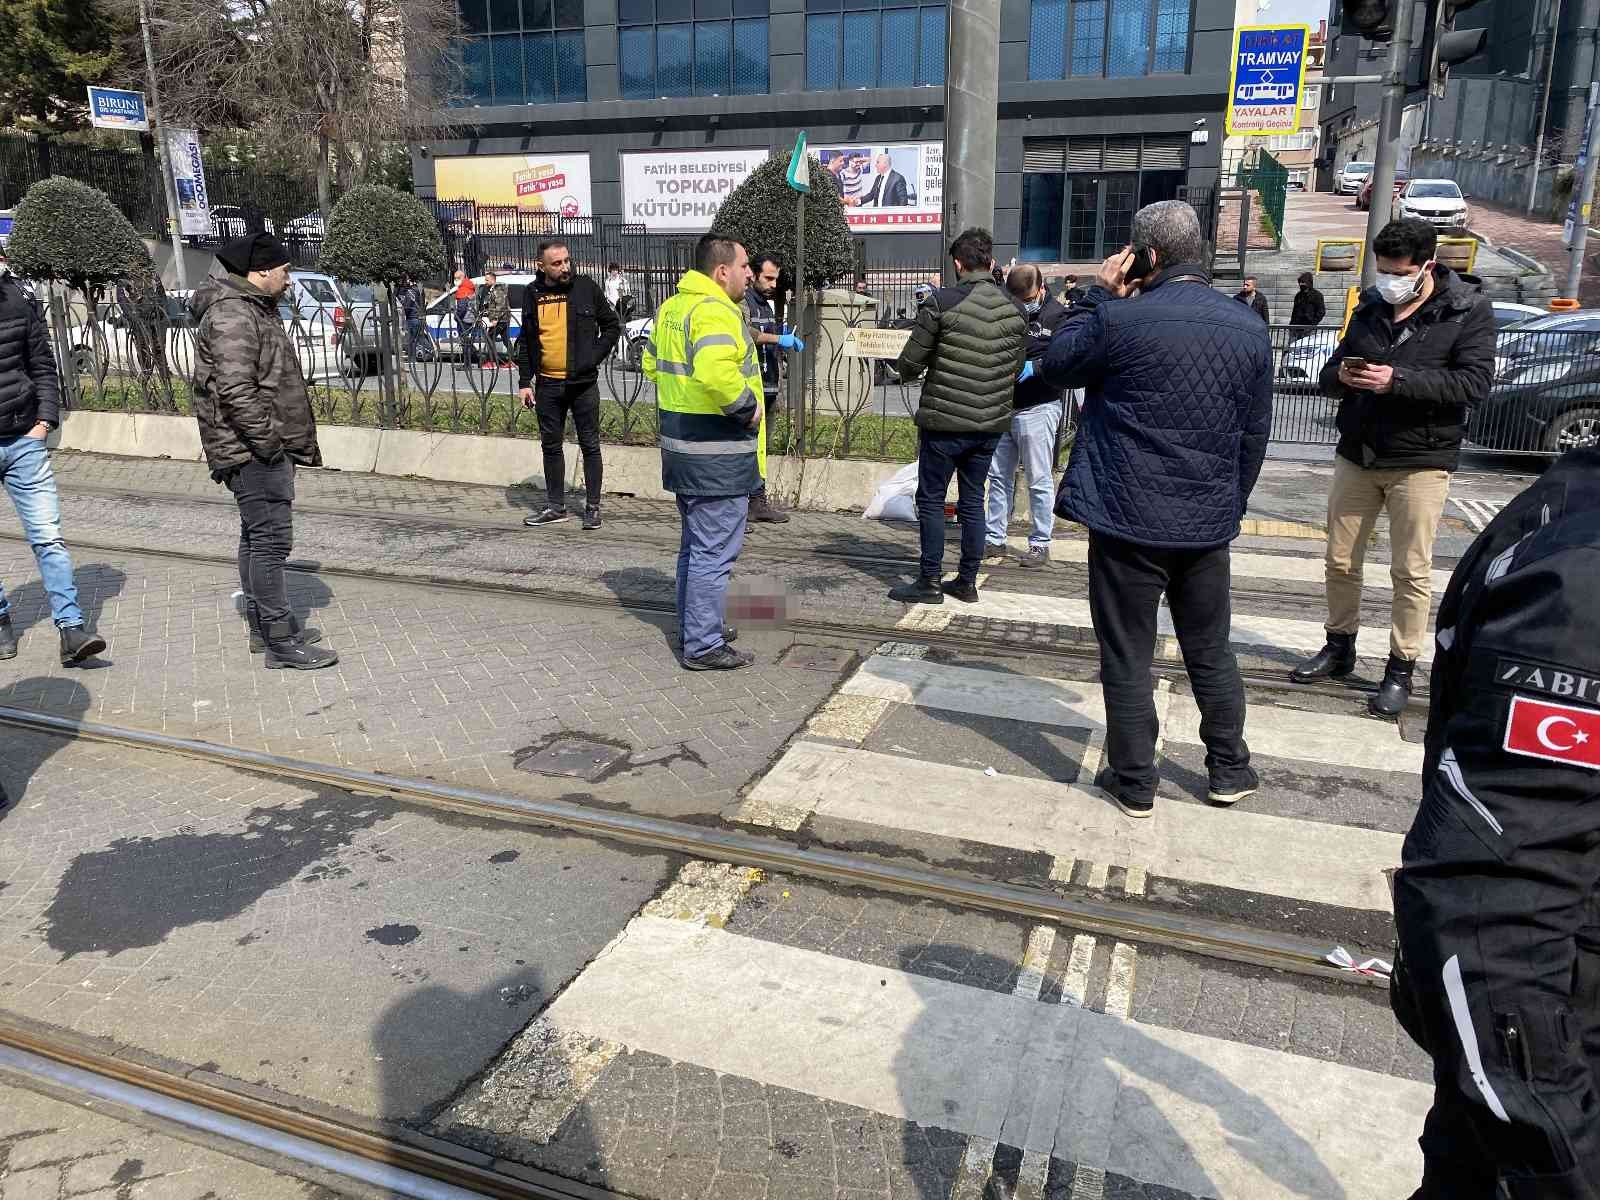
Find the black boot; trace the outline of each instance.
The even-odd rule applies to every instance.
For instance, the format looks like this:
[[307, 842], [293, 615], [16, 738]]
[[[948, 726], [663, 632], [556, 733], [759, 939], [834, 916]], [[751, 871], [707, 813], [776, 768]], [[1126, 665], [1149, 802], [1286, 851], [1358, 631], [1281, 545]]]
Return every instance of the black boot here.
[[[253, 601], [247, 601], [245, 614], [250, 636], [249, 652], [255, 654], [264, 653], [267, 643], [260, 624], [259, 611]], [[292, 614], [289, 619], [295, 630], [295, 635], [303, 644], [310, 645], [320, 642], [323, 636], [322, 631], [314, 627], [302, 626]]]
[[1326, 644], [1317, 654], [1292, 671], [1291, 678], [1295, 683], [1310, 683], [1326, 678], [1342, 678], [1352, 673], [1357, 665], [1356, 635], [1330, 632], [1326, 636]]
[[63, 667], [76, 666], [87, 659], [104, 651], [108, 645], [104, 640], [80, 625], [60, 628], [60, 660]]
[[888, 595], [891, 600], [908, 603], [943, 604], [944, 594], [939, 580], [919, 577], [916, 581], [893, 588]]
[[338, 653], [306, 644], [298, 635], [292, 620], [267, 623], [264, 629], [266, 643], [264, 666], [269, 669], [313, 670], [331, 666], [338, 662]]
[[15, 658], [18, 652], [18, 643], [9, 616], [0, 616], [0, 661]]
[[1384, 677], [1377, 693], [1369, 702], [1369, 711], [1376, 715], [1395, 718], [1406, 706], [1410, 698], [1416, 661], [1403, 660], [1391, 654], [1388, 660]]

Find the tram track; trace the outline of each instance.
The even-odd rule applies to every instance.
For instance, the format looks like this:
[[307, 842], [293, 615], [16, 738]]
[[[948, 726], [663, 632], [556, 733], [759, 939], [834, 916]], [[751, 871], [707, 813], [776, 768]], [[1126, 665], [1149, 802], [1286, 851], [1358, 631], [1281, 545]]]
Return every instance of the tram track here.
[[[1089, 670], [1098, 669], [1098, 649], [1092, 642], [1026, 641], [989, 637], [966, 630], [901, 629], [891, 624], [876, 626], [790, 615], [783, 620], [782, 628], [793, 635], [845, 643], [864, 653], [883, 641], [910, 640], [953, 653], [1034, 658]], [[290, 574], [424, 588], [486, 597], [522, 599], [580, 609], [633, 613], [647, 617], [671, 616], [676, 611], [670, 603], [620, 597], [603, 597], [520, 583], [451, 578], [421, 572], [413, 573], [344, 567], [293, 559], [285, 567]], [[1377, 684], [1357, 678], [1306, 686], [1290, 682], [1286, 672], [1240, 667], [1245, 686], [1276, 696], [1304, 697], [1315, 693], [1358, 696], [1376, 692]], [[154, 558], [237, 569], [235, 555], [112, 543], [74, 537], [71, 544], [76, 549], [107, 554]], [[1157, 659], [1152, 667], [1153, 676], [1179, 683], [1188, 679], [1183, 663]], [[1426, 717], [1429, 690], [1420, 683], [1412, 695], [1408, 711], [1414, 719]], [[0, 541], [27, 544], [23, 535], [0, 530]], [[1270, 598], [1282, 602], [1282, 594]]]
[[286, 1098], [257, 1087], [246, 1090], [199, 1077], [201, 1070], [152, 1061], [148, 1055], [119, 1055], [88, 1039], [0, 1011], [0, 1080], [116, 1115], [118, 1110], [158, 1128], [174, 1128], [238, 1146], [253, 1160], [294, 1174], [296, 1167], [362, 1184], [364, 1193], [418, 1200], [608, 1200], [616, 1194], [403, 1129], [307, 1111]]
[[218, 743], [0, 705], [0, 726], [192, 759], [295, 782], [334, 787], [353, 794], [384, 795], [439, 809], [510, 824], [547, 828], [685, 856], [928, 900], [1034, 922], [1048, 922], [1133, 943], [1151, 943], [1228, 962], [1365, 985], [1386, 986], [1386, 980], [1343, 971], [1325, 961], [1329, 943], [1170, 910], [1128, 899], [1113, 903], [970, 876], [948, 869], [911, 866], [862, 855], [736, 831], [552, 799], [536, 799], [300, 759]]

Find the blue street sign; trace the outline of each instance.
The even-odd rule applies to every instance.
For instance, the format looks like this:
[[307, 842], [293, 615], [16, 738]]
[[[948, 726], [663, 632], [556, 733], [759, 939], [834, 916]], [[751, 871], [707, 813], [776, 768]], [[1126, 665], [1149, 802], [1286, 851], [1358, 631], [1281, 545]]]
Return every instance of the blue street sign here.
[[95, 127], [134, 131], [148, 131], [149, 125], [144, 94], [140, 92], [94, 87], [88, 87], [88, 94], [91, 124]]
[[1298, 132], [1301, 118], [1301, 99], [1310, 32], [1308, 25], [1241, 26], [1236, 31], [1226, 123], [1228, 134], [1273, 134]]

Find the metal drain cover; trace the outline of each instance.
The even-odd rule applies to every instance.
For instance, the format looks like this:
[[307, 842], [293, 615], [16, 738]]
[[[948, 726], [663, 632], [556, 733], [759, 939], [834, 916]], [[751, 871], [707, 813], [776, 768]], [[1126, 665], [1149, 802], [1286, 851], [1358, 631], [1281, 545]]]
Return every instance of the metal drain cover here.
[[590, 782], [595, 781], [629, 753], [626, 749], [602, 743], [578, 739], [570, 739], [556, 742], [535, 754], [522, 759], [515, 764], [518, 769], [531, 773], [578, 778]]
[[784, 657], [782, 666], [833, 673], [841, 672], [854, 659], [854, 652], [844, 648], [809, 645], [796, 645], [791, 647]]

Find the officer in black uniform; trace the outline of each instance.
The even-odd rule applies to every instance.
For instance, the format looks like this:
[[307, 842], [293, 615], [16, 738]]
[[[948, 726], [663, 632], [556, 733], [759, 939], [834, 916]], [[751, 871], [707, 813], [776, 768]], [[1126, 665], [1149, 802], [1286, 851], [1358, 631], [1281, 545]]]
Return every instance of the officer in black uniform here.
[[1594, 1200], [1600, 1196], [1600, 446], [1570, 451], [1495, 519], [1458, 566], [1440, 608], [1421, 807], [1405, 842], [1393, 898], [1399, 943], [1391, 1001], [1403, 1027], [1433, 1057], [1436, 1096], [1421, 1138], [1425, 1177], [1413, 1200]]

